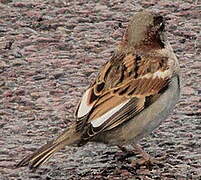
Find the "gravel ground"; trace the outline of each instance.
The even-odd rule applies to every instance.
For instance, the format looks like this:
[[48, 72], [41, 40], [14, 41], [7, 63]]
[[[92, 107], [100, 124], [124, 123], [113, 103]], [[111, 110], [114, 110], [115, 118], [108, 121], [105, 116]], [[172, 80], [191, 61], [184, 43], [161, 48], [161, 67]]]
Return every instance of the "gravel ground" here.
[[[50, 180], [73, 179], [174, 179], [182, 180], [187, 179], [201, 180], [201, 66], [201, 2], [197, 0], [176, 0], [172, 1], [164, 0], [136, 0], [132, 2], [128, 0], [101, 1], [95, 0], [79, 0], [75, 1], [49, 0], [0, 0], [0, 135], [0, 180], [12, 180], [43, 179]], [[85, 89], [96, 75], [101, 65], [110, 58], [111, 54], [120, 38], [129, 19], [133, 13], [142, 9], [149, 9], [171, 18], [167, 27], [169, 39], [180, 61], [183, 80], [182, 96], [174, 111], [168, 119], [150, 136], [142, 140], [141, 144], [147, 152], [156, 157], [166, 156], [160, 165], [155, 165], [151, 167], [131, 167], [127, 158], [122, 158], [122, 152], [116, 147], [109, 147], [102, 144], [94, 144], [90, 143], [80, 148], [68, 148], [58, 153], [44, 165], [35, 172], [31, 172], [27, 167], [14, 170], [13, 166], [23, 157], [58, 134], [74, 120], [74, 113], [76, 105]]]

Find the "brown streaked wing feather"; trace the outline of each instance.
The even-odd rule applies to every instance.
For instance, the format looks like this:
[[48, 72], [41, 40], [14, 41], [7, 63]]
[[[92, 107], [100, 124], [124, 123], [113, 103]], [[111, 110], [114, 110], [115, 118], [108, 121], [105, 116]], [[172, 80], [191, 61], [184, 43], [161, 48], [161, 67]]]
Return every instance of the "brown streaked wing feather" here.
[[100, 132], [103, 131], [109, 130], [114, 128], [128, 120], [133, 118], [137, 114], [141, 111], [143, 110], [144, 106], [144, 101], [145, 99], [132, 98], [127, 104], [122, 107], [119, 111], [115, 113], [103, 123], [98, 127], [94, 127], [90, 124], [87, 130], [84, 134], [83, 137], [84, 139], [88, 139], [94, 136]]
[[[85, 128], [85, 138], [90, 138], [102, 131], [108, 130], [114, 128], [119, 125], [131, 118], [132, 118], [141, 111], [157, 100], [160, 95], [161, 90], [168, 86], [170, 75], [163, 77], [158, 76], [154, 76], [153, 73], [158, 72], [162, 73], [168, 70], [166, 59], [162, 57], [154, 57], [148, 56], [140, 57], [137, 55], [130, 54], [126, 56], [125, 55], [115, 56], [102, 68], [97, 78], [90, 88], [92, 92], [90, 95], [93, 95], [89, 99], [90, 103], [93, 103], [93, 106], [88, 114], [80, 121], [84, 121], [81, 126]], [[108, 119], [101, 121], [100, 126], [92, 126], [92, 121], [95, 122], [94, 120], [101, 117], [114, 108], [126, 101], [129, 101], [119, 111], [115, 111], [113, 115], [108, 117]]]
[[[97, 127], [93, 127], [91, 123], [90, 125], [89, 122], [90, 122], [99, 117], [100, 117], [98, 113], [96, 114], [96, 118], [94, 115], [93, 117], [89, 116], [88, 123], [88, 128], [86, 132], [84, 133], [83, 137], [85, 140], [91, 138], [100, 132], [110, 130], [127, 121], [133, 118], [139, 113], [156, 101], [163, 92], [156, 91], [150, 95], [150, 93], [146, 96], [147, 95], [140, 97], [141, 98], [135, 97], [131, 98], [129, 102], [122, 107], [119, 111], [115, 113], [99, 126]], [[105, 103], [103, 103], [98, 106], [95, 107], [98, 109], [94, 109], [92, 110], [97, 111], [104, 107]], [[113, 102], [111, 101], [115, 97], [111, 98], [111, 100], [106, 99], [108, 105]], [[169, 81], [166, 84], [165, 82], [165, 86], [166, 87], [160, 88], [165, 90], [167, 88]], [[112, 106], [113, 107], [115, 107], [110, 105], [110, 110]], [[115, 96], [118, 97], [119, 99], [119, 96]]]
[[100, 101], [97, 102], [94, 107], [92, 111], [89, 116], [88, 121], [89, 123], [92, 120], [97, 118], [101, 116], [110, 110], [114, 107], [118, 106], [121, 103], [127, 100], [127, 98], [123, 96], [117, 96], [111, 93], [108, 93], [106, 96], [106, 98], [104, 98], [105, 96], [102, 98], [104, 99], [100, 98]]
[[109, 130], [116, 127], [126, 121], [133, 118], [137, 114], [144, 109], [144, 103], [145, 99], [143, 98], [132, 98], [119, 112], [115, 114], [109, 119], [109, 123], [106, 123], [105, 121], [105, 130]]
[[[131, 80], [125, 84], [119, 87], [113, 89], [114, 92], [120, 96], [125, 96], [129, 98], [136, 97], [142, 97], [151, 95], [155, 94], [161, 90], [159, 89], [161, 89], [168, 84], [169, 80], [169, 78], [160, 78], [156, 77], [154, 78], [150, 77], [152, 78], [139, 78], [132, 80]], [[123, 90], [123, 94], [122, 92]]]

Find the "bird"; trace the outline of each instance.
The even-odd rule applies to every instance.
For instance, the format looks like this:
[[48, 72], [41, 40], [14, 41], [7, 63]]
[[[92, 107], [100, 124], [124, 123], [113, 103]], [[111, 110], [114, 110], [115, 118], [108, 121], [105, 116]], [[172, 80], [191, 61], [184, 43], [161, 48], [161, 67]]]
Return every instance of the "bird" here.
[[65, 130], [55, 139], [47, 143], [37, 150], [20, 161], [16, 166], [17, 168], [27, 166], [31, 169], [36, 169], [50, 158], [54, 154], [66, 146], [82, 146], [89, 142], [103, 143], [110, 146], [118, 146], [120, 149], [125, 150], [124, 146], [131, 145], [141, 153], [146, 162], [150, 160], [150, 156], [139, 145], [139, 141], [143, 138], [147, 136], [160, 125], [163, 120], [166, 119], [178, 101], [180, 96], [180, 71], [179, 62], [167, 38], [166, 31], [166, 19], [160, 13], [144, 10], [135, 13], [131, 18], [126, 28], [121, 40], [116, 46], [109, 60], [101, 67], [99, 72], [95, 78], [83, 94], [75, 113], [75, 119], [69, 127]]

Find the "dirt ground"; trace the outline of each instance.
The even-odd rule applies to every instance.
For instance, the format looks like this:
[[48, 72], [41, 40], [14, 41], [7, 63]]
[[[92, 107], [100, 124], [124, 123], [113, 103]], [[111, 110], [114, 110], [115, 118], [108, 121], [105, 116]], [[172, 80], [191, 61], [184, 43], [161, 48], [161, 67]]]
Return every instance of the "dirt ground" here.
[[[183, 180], [190, 179], [201, 180], [201, 21], [201, 2], [197, 0], [153, 0], [149, 1], [143, 0], [130, 1], [126, 0], [103, 1], [91, 0], [0, 0], [0, 180], [28, 180], [41, 179], [50, 180], [73, 179], [142, 179], [146, 180], [155, 179], [174, 179]], [[135, 12], [142, 9], [147, 9], [156, 11], [167, 17], [171, 18], [167, 26], [168, 36], [176, 54], [180, 61], [182, 75], [183, 79], [182, 96], [174, 111], [162, 125], [148, 137], [142, 140], [141, 144], [148, 153], [155, 157], [165, 156], [161, 165], [132, 167], [129, 162], [129, 158], [122, 158], [122, 152], [116, 147], [111, 147], [101, 144], [94, 144], [90, 143], [80, 148], [67, 148], [58, 153], [35, 172], [31, 172], [27, 167], [17, 169], [13, 168], [16, 163], [26, 155], [56, 136], [75, 119], [73, 115], [80, 97], [97, 73], [102, 64], [109, 59], [126, 26], [129, 19]]]

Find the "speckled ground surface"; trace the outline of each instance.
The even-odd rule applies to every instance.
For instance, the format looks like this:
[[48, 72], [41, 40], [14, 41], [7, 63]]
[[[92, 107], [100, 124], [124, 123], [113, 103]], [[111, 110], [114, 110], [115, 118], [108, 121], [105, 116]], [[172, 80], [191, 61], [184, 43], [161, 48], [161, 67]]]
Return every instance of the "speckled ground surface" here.
[[[21, 0], [0, 0], [0, 180], [16, 180], [43, 179], [50, 180], [73, 179], [177, 179], [193, 179], [197, 180], [201, 179], [201, 20], [201, 2], [197, 0], [177, 0], [173, 1], [163, 0], [136, 0], [132, 2], [127, 0], [102, 1], [88, 0], [67, 1], [57, 0]], [[171, 18], [167, 27], [169, 39], [180, 62], [183, 80], [182, 96], [173, 113], [152, 135], [142, 140], [141, 144], [147, 152], [156, 157], [166, 156], [161, 165], [156, 165], [148, 168], [143, 166], [139, 167], [131, 167], [127, 159], [121, 159], [121, 151], [116, 147], [109, 147], [102, 144], [94, 144], [90, 143], [80, 148], [67, 148], [58, 153], [34, 173], [27, 168], [14, 169], [13, 166], [23, 157], [58, 134], [74, 120], [73, 115], [76, 105], [85, 89], [96, 74], [101, 65], [109, 59], [116, 43], [120, 40], [121, 35], [129, 19], [133, 13], [142, 9], [149, 9], [159, 12], [167, 17]], [[123, 27], [119, 29], [119, 22]]]

